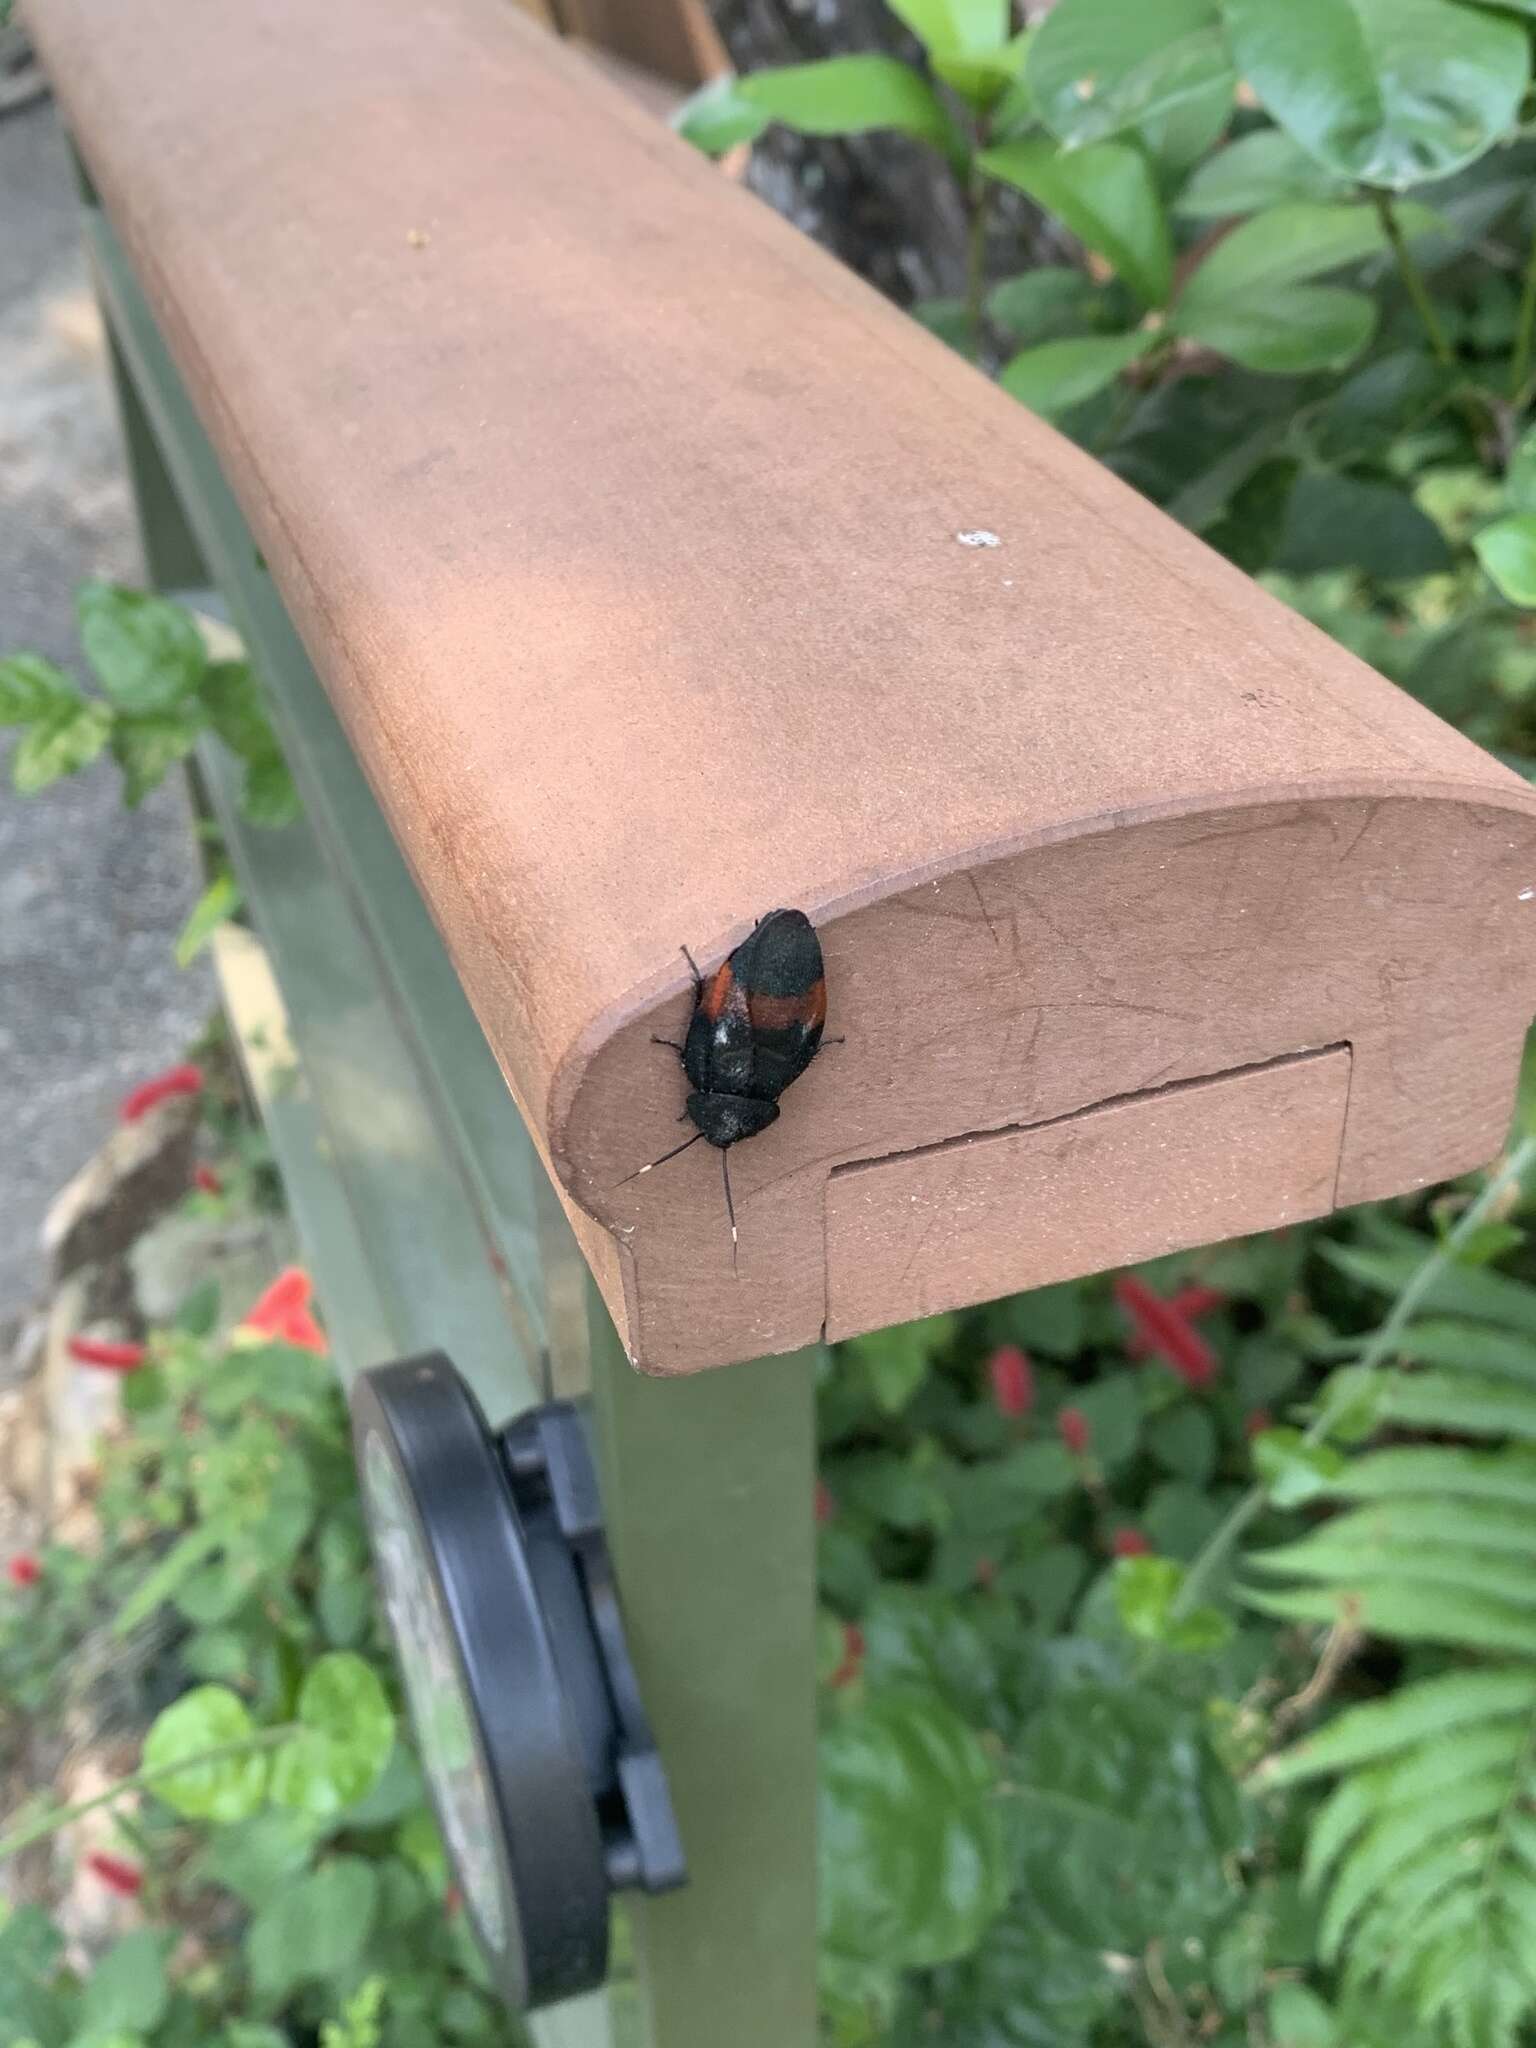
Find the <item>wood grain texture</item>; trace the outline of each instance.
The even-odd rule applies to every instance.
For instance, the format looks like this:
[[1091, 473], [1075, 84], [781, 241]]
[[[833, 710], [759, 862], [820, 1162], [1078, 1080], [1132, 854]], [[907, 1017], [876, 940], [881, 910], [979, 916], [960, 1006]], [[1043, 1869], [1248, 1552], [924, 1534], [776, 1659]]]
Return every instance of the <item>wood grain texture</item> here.
[[[275, 577], [426, 898], [509, 1083], [563, 1189], [632, 1355], [648, 1370], [683, 1371], [809, 1341], [826, 1320], [825, 1182], [832, 1169], [1330, 1045], [1353, 1050], [1338, 1199], [1357, 1202], [1470, 1166], [1497, 1148], [1533, 980], [1536, 794], [1253, 585], [714, 172], [501, 0], [439, 0], [429, 11], [351, 0], [221, 11], [182, 0], [50, 0], [35, 26], [83, 151]], [[641, 1183], [618, 1184], [674, 1138], [682, 1084], [650, 1034], [682, 1022], [689, 994], [682, 942], [708, 967], [774, 905], [802, 905], [824, 930], [834, 1031], [847, 1034], [786, 1097], [781, 1122], [734, 1153], [743, 1258], [733, 1277], [715, 1163], [701, 1148]]]
[[1025, 1291], [1094, 1270], [1327, 1214], [1334, 1201], [1349, 1080], [1350, 1053], [1336, 1048], [1205, 1081], [1180, 1084], [1037, 1125], [959, 1140], [834, 1172], [827, 1183], [827, 1335], [832, 1341], [886, 1323], [962, 1307], [1003, 1290]]

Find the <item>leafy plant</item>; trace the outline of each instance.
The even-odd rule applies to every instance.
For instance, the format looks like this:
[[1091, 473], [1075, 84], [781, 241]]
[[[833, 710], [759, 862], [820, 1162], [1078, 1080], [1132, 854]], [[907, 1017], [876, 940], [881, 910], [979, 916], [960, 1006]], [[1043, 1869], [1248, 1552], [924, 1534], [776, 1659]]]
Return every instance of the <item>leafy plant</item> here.
[[218, 1303], [204, 1293], [134, 1361], [121, 1350], [126, 1426], [104, 1448], [97, 1498], [101, 1543], [91, 1554], [53, 1545], [18, 1576], [0, 1619], [1, 1724], [12, 1752], [46, 1740], [61, 1710], [145, 1726], [138, 1768], [73, 1807], [43, 1803], [11, 1819], [0, 1858], [48, 1839], [95, 1807], [112, 1812], [125, 1852], [88, 1859], [111, 1889], [138, 1894], [145, 1921], [80, 1973], [41, 1908], [18, 1906], [0, 1926], [0, 2037], [49, 2047], [272, 2048], [318, 2036], [334, 2048], [426, 2048], [507, 2038], [458, 1910], [419, 1771], [398, 1725], [395, 1683], [370, 1577], [343, 1398], [291, 1274], [251, 1312], [228, 1346], [208, 1338]]
[[0, 725], [22, 729], [12, 757], [12, 784], [21, 794], [32, 794], [110, 754], [120, 769], [126, 806], [135, 808], [208, 732], [215, 734], [245, 766], [241, 808], [254, 823], [279, 825], [296, 815], [297, 798], [250, 668], [243, 660], [212, 660], [193, 616], [166, 598], [98, 581], [82, 583], [76, 596], [80, 642], [101, 694], [89, 695], [69, 676], [37, 654], [20, 653], [0, 660]]

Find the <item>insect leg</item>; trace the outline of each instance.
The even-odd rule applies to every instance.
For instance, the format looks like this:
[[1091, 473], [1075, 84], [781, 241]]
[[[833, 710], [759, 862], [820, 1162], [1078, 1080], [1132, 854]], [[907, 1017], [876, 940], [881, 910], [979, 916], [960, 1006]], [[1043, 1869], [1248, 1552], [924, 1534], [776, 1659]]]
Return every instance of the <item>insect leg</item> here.
[[732, 1242], [733, 1273], [738, 1272], [738, 1236], [728, 1166], [728, 1151], [721, 1147], [722, 1176]]
[[620, 1186], [627, 1184], [634, 1179], [650, 1172], [687, 1149], [703, 1137], [703, 1132], [696, 1132], [694, 1136], [638, 1169], [615, 1185]]

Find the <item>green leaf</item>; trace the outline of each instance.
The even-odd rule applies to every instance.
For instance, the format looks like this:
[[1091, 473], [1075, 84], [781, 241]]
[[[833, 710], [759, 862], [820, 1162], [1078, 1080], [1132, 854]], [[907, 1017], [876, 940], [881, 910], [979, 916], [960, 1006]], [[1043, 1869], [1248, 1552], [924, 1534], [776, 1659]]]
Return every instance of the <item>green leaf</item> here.
[[954, 1315], [940, 1315], [887, 1328], [849, 1341], [843, 1349], [863, 1369], [877, 1406], [887, 1414], [899, 1414], [908, 1405], [927, 1374], [930, 1357], [949, 1341], [957, 1324]]
[[[1230, 108], [1235, 80], [1213, 0], [1146, 0], [1130, 10], [1119, 0], [1058, 0], [1036, 33], [1028, 58], [1026, 77], [1040, 115], [1062, 141], [1075, 146], [1100, 142], [1129, 128], [1154, 126], [1176, 114], [1194, 115], [1205, 128], [1204, 146], [1214, 138]], [[1151, 133], [1146, 139], [1155, 151], [1161, 138]]]
[[123, 774], [125, 807], [132, 810], [160, 783], [171, 768], [191, 753], [203, 729], [200, 717], [193, 711], [119, 716], [113, 723], [110, 741], [111, 751]]
[[224, 744], [241, 759], [248, 762], [263, 760], [278, 749], [260, 689], [250, 665], [243, 660], [223, 660], [210, 664], [201, 681], [198, 694], [212, 728]]
[[1182, 1653], [1206, 1653], [1222, 1647], [1232, 1636], [1232, 1626], [1227, 1617], [1214, 1607], [1201, 1605], [1178, 1617], [1173, 1610], [1186, 1576], [1185, 1568], [1170, 1558], [1147, 1556], [1119, 1560], [1112, 1569], [1115, 1608], [1127, 1633], [1141, 1641], [1152, 1642]]
[[1536, 1707], [1536, 1665], [1522, 1665], [1503, 1670], [1457, 1671], [1415, 1683], [1384, 1698], [1347, 1709], [1322, 1730], [1261, 1765], [1259, 1775], [1264, 1785], [1288, 1785], [1384, 1759], [1422, 1742], [1456, 1736], [1469, 1727], [1510, 1716], [1528, 1718]]
[[[1442, 533], [1407, 493], [1389, 484], [1336, 474], [1304, 473], [1294, 487], [1276, 567], [1301, 576], [1349, 566], [1390, 582], [1446, 571], [1454, 559]], [[1340, 1248], [1323, 1247], [1325, 1256]]]
[[1066, 153], [1041, 138], [1008, 143], [983, 153], [978, 160], [981, 171], [1027, 193], [1109, 264], [1145, 302], [1156, 307], [1166, 303], [1172, 284], [1172, 245], [1167, 221], [1146, 157], [1132, 145], [1108, 142]]
[[1065, 266], [1044, 266], [996, 284], [986, 299], [986, 311], [993, 324], [1018, 340], [1040, 340], [1059, 334], [1063, 328], [1076, 328], [1090, 323], [1105, 294], [1083, 271]]
[[994, 103], [1021, 67], [1027, 45], [1026, 36], [1010, 37], [1009, 0], [891, 0], [892, 9], [924, 46], [936, 75], [976, 106], [984, 108]]
[[980, 56], [1002, 49], [1010, 35], [1008, 0], [890, 0], [891, 9], [933, 56]]
[[76, 599], [79, 630], [84, 650], [107, 698], [120, 711], [140, 715], [168, 710], [198, 686], [207, 667], [207, 655], [199, 630], [190, 615], [180, 607], [156, 595], [93, 580], [80, 586]]
[[295, 1885], [279, 1893], [255, 1916], [245, 1942], [253, 1988], [264, 2001], [277, 2006], [302, 1983], [343, 1978], [354, 1968], [366, 1948], [378, 1906], [379, 1880], [374, 1866], [358, 1855], [337, 1856]]
[[741, 143], [754, 141], [767, 125], [770, 118], [763, 109], [742, 96], [736, 76], [728, 73], [713, 79], [697, 89], [671, 114], [671, 127], [706, 156], [720, 157]]
[[73, 1998], [67, 1998], [60, 1977], [63, 1958], [63, 1938], [44, 1909], [32, 1904], [13, 1905], [0, 1921], [0, 2039], [19, 2048], [35, 2042], [53, 2048], [73, 2035]]
[[1216, 1428], [1208, 1408], [1185, 1401], [1153, 1418], [1147, 1429], [1147, 1446], [1153, 1457], [1167, 1470], [1198, 1485], [1208, 1483], [1215, 1469], [1218, 1453]]
[[1187, 338], [1217, 351], [1248, 369], [1273, 374], [1292, 375], [1342, 368], [1356, 358], [1371, 341], [1377, 319], [1374, 302], [1362, 293], [1346, 289], [1300, 285], [1281, 290], [1176, 309], [1175, 329]]
[[113, 1633], [122, 1640], [148, 1620], [158, 1607], [170, 1600], [210, 1555], [224, 1547], [229, 1538], [229, 1529], [217, 1521], [205, 1521], [178, 1537], [121, 1603], [113, 1620]]
[[1394, 1347], [1396, 1357], [1455, 1371], [1467, 1371], [1536, 1386], [1536, 1344], [1515, 1333], [1476, 1324], [1445, 1319], [1416, 1322], [1407, 1329]]
[[1526, 1657], [1536, 1653], [1536, 1616], [1494, 1600], [1473, 1599], [1432, 1587], [1405, 1588], [1397, 1585], [1368, 1585], [1344, 1591], [1322, 1587], [1306, 1587], [1274, 1592], [1246, 1589], [1242, 1596], [1246, 1604], [1260, 1612], [1288, 1619], [1332, 1624], [1342, 1618], [1378, 1634], [1406, 1642], [1438, 1643], [1459, 1647], [1512, 1652]]
[[66, 704], [72, 708], [83, 701], [71, 677], [40, 656], [22, 653], [0, 661], [0, 726], [30, 724], [61, 711]]
[[245, 1819], [263, 1804], [268, 1776], [268, 1758], [258, 1750], [204, 1758], [208, 1753], [237, 1748], [255, 1736], [255, 1726], [243, 1701], [223, 1687], [207, 1685], [194, 1688], [167, 1708], [152, 1723], [143, 1745], [142, 1769], [156, 1773], [186, 1761], [186, 1769], [156, 1780], [153, 1789], [156, 1797], [189, 1818], [225, 1822]]
[[[1420, 1304], [1421, 1313], [1431, 1312], [1489, 1322], [1536, 1338], [1536, 1289], [1523, 1282], [1495, 1273], [1449, 1264], [1437, 1272]], [[1385, 1250], [1325, 1243], [1318, 1246], [1320, 1256], [1356, 1282], [1392, 1300], [1415, 1275], [1432, 1249], [1426, 1241], [1417, 1240], [1398, 1249]]]
[[797, 132], [813, 135], [851, 135], [891, 128], [929, 144], [956, 161], [964, 151], [951, 121], [929, 85], [910, 67], [891, 57], [870, 54], [835, 57], [815, 63], [762, 70], [739, 82], [739, 97]]
[[175, 944], [175, 958], [178, 966], [184, 968], [199, 954], [218, 928], [236, 915], [243, 905], [243, 892], [230, 870], [224, 868], [206, 886], [183, 926]]
[[300, 801], [291, 774], [283, 757], [275, 752], [262, 759], [250, 761], [247, 765], [240, 797], [240, 811], [251, 823], [270, 829], [280, 828], [290, 823], [300, 812]]
[[1255, 212], [1291, 201], [1328, 201], [1346, 194], [1348, 181], [1329, 171], [1282, 129], [1261, 129], [1225, 146], [1199, 165], [1180, 194], [1174, 210], [1187, 218], [1214, 219]]
[[1334, 1446], [1323, 1443], [1309, 1444], [1296, 1429], [1282, 1427], [1263, 1431], [1254, 1439], [1252, 1449], [1255, 1471], [1274, 1505], [1284, 1508], [1294, 1507], [1329, 1491], [1345, 1467], [1344, 1455]]
[[1340, 1497], [1357, 1500], [1398, 1499], [1428, 1493], [1449, 1499], [1507, 1502], [1522, 1508], [1536, 1509], [1536, 1462], [1526, 1450], [1502, 1453], [1438, 1446], [1392, 1448], [1350, 1461], [1333, 1491]]
[[1381, 1408], [1382, 1419], [1425, 1429], [1442, 1430], [1458, 1434], [1536, 1440], [1536, 1389], [1478, 1375], [1425, 1371], [1389, 1375]]
[[[1201, 1727], [1203, 1708], [1187, 1709], [1143, 1678], [1123, 1688], [1087, 1681], [1061, 1684], [1027, 1724], [1009, 1773], [1022, 1896], [1015, 1911], [1094, 1951], [1137, 1955], [1152, 1941], [1166, 1943], [1169, 1956], [1182, 1955], [1186, 1941], [1204, 1942], [1230, 1917], [1234, 1896], [1224, 1860], [1242, 1847], [1244, 1823], [1230, 1780], [1211, 1754]], [[1026, 2036], [1033, 2048], [1057, 2048], [1049, 2037]]]
[[818, 1911], [821, 1947], [832, 1963], [890, 1972], [936, 1965], [975, 1949], [1008, 1900], [1009, 1882], [993, 1766], [976, 1736], [940, 1698], [892, 1692], [832, 1721], [821, 1738], [818, 1780]]
[[259, 1910], [285, 1890], [307, 1869], [315, 1853], [318, 1831], [312, 1822], [290, 1811], [265, 1811], [237, 1824], [221, 1827], [214, 1833], [197, 1866], [199, 1879], [226, 1888], [252, 1910]]
[[54, 782], [93, 763], [107, 743], [112, 721], [109, 709], [97, 702], [78, 697], [57, 704], [26, 728], [12, 755], [12, 785], [23, 796], [36, 793]]
[[1379, 456], [1399, 434], [1406, 433], [1434, 413], [1446, 398], [1452, 381], [1444, 368], [1427, 355], [1415, 350], [1402, 350], [1376, 359], [1352, 375], [1327, 401], [1313, 422], [1312, 440], [1320, 456], [1329, 463], [1345, 463], [1363, 456]]
[[395, 1720], [380, 1680], [370, 1665], [352, 1653], [341, 1651], [322, 1656], [312, 1667], [301, 1690], [297, 1711], [302, 1730], [275, 1752], [270, 1792], [274, 1802], [324, 1819], [332, 1816], [365, 1796], [387, 1764], [394, 1744]]
[[161, 2023], [171, 1996], [164, 1956], [166, 1936], [146, 1928], [123, 1935], [95, 1964], [85, 1984], [82, 2012], [83, 2029], [92, 2033], [147, 2034]]
[[1283, 1982], [1270, 1993], [1268, 2005], [1268, 2038], [1275, 2043], [1275, 2048], [1338, 2048], [1339, 2039], [1334, 2015], [1316, 1993], [1299, 1983]]
[[1288, 0], [1221, 0], [1237, 68], [1271, 115], [1307, 150], [1338, 175], [1397, 190], [1445, 176], [1474, 160], [1512, 128], [1529, 75], [1528, 37], [1518, 26], [1451, 0]]
[[[1528, 429], [1516, 447], [1504, 479], [1511, 509], [1518, 513], [1536, 514], [1536, 427]], [[0, 665], [0, 679], [3, 679], [3, 665]]]
[[1021, 351], [1010, 360], [1000, 374], [999, 383], [1016, 398], [1044, 417], [1056, 417], [1104, 388], [1155, 344], [1156, 336], [1134, 332], [1128, 335], [1072, 338], [1048, 342]]
[[[1373, 206], [1291, 202], [1260, 213], [1222, 238], [1191, 275], [1180, 298], [1180, 309], [1210, 306], [1322, 276], [1380, 252], [1386, 245], [1381, 223]], [[1409, 238], [1437, 227], [1436, 217], [1424, 207], [1409, 205], [1399, 208], [1400, 226]]]
[[1536, 606], [1536, 512], [1525, 512], [1498, 521], [1474, 536], [1473, 545], [1485, 571], [1503, 596], [1512, 603], [1523, 606]]

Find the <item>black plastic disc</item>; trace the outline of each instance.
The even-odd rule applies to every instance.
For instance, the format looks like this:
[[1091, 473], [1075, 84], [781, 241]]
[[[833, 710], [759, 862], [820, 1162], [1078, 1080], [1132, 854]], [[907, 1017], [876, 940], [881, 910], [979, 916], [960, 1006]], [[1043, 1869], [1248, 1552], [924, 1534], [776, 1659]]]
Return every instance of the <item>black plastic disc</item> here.
[[590, 1772], [594, 1737], [570, 1706], [571, 1650], [564, 1639], [558, 1664], [547, 1615], [566, 1605], [559, 1575], [571, 1565], [522, 1521], [500, 1450], [472, 1394], [443, 1355], [432, 1354], [372, 1370], [353, 1383], [352, 1404], [356, 1448], [379, 1576], [434, 1803], [471, 1922], [507, 2004], [524, 2011], [600, 1984], [606, 1971], [609, 1880]]

